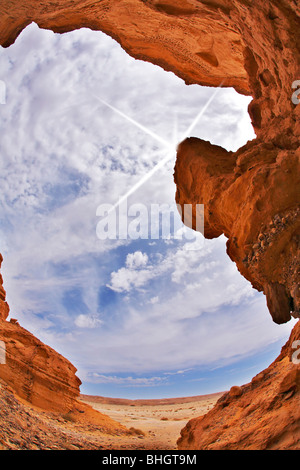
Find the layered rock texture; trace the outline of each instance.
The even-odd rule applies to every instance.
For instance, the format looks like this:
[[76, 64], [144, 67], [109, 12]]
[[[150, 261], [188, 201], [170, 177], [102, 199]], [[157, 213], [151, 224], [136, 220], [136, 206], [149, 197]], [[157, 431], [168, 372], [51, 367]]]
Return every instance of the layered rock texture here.
[[0, 378], [0, 450], [101, 450], [110, 446], [110, 441], [114, 441], [116, 449], [122, 448], [123, 441], [126, 437], [132, 448], [137, 448], [136, 443], [132, 442], [131, 432], [108, 417], [96, 411], [87, 405], [78, 402], [71, 412], [63, 413], [54, 413], [32, 406], [27, 402], [21, 401], [12, 388]]
[[[299, 165], [300, 109], [293, 85], [300, 77], [299, 52], [299, 3], [293, 0], [123, 0], [104, 0], [100, 1], [80, 0], [37, 1], [3, 0], [0, 7], [0, 44], [5, 47], [11, 45], [23, 28], [34, 20], [39, 26], [60, 33], [83, 27], [101, 30], [115, 38], [127, 52], [137, 58], [150, 61], [176, 74], [190, 84], [234, 87], [238, 92], [253, 96], [249, 111], [257, 138], [234, 154], [202, 140], [189, 138], [179, 146], [174, 178], [177, 186], [176, 201], [180, 204], [205, 204], [205, 237], [212, 238], [224, 234], [228, 238], [227, 251], [243, 276], [247, 278], [257, 290], [264, 292], [270, 312], [275, 322], [281, 324], [299, 316], [300, 300], [299, 277]], [[259, 426], [272, 426], [272, 420], [285, 404], [288, 411], [282, 417], [279, 434], [270, 429], [268, 439], [260, 429], [255, 438], [245, 431], [243, 441], [238, 441], [243, 446], [263, 448], [293, 447], [293, 443], [283, 431], [284, 426], [294, 432], [298, 394], [299, 367], [289, 361], [286, 357], [279, 359], [267, 371], [262, 380], [248, 385], [240, 391], [233, 391], [215, 410], [230, 424], [239, 417], [249, 421], [256, 413], [266, 413], [270, 418], [263, 419]], [[0, 309], [2, 336], [9, 338], [8, 355], [12, 372], [5, 377], [26, 397], [38, 397], [41, 403], [44, 399], [44, 387], [50, 385], [59, 391], [57, 396], [72, 397], [78, 392], [78, 384], [71, 366], [17, 325], [3, 322], [8, 312], [4, 292], [1, 287], [0, 292]], [[194, 421], [184, 432], [180, 446], [210, 447], [214, 444], [208, 430], [203, 438], [199, 437], [200, 431], [217, 417], [210, 415], [205, 423]], [[234, 437], [227, 435], [224, 446], [234, 446]], [[20, 358], [20, 350], [28, 350], [28, 357], [24, 364]], [[285, 384], [294, 381], [293, 390], [284, 390]], [[257, 397], [256, 405], [250, 403], [251, 392]], [[32, 377], [36, 377], [36, 389], [32, 382]], [[191, 224], [195, 229], [195, 213]], [[56, 377], [62, 377], [58, 387]], [[298, 323], [295, 335], [300, 331]]]
[[6, 362], [0, 366], [0, 377], [8, 383], [16, 392], [18, 396], [35, 405], [41, 408], [53, 411], [67, 412], [72, 409], [75, 400], [79, 395], [79, 386], [81, 382], [75, 374], [77, 369], [67, 360], [51, 348], [40, 341], [33, 335], [18, 324], [5, 321], [0, 321], [0, 338], [5, 344], [5, 352]]

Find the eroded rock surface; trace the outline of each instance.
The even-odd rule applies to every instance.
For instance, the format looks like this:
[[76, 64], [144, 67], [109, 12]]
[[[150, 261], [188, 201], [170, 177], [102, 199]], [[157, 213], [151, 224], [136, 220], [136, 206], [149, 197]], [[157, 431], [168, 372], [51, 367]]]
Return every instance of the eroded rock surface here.
[[18, 324], [5, 321], [0, 321], [0, 338], [5, 344], [6, 363], [0, 365], [0, 377], [8, 383], [16, 392], [19, 396], [32, 404], [44, 409], [54, 411], [62, 411], [66, 412], [72, 408], [74, 400], [79, 396], [79, 386], [81, 383], [80, 379], [76, 376], [76, 368], [66, 359], [51, 348], [40, 341], [33, 335]]
[[12, 388], [0, 378], [0, 450], [101, 450], [111, 448], [110, 441], [112, 440], [117, 444], [117, 448], [121, 448], [123, 439], [127, 438], [132, 448], [136, 448], [136, 443], [133, 442], [127, 429], [101, 413], [97, 412], [87, 405], [79, 402], [74, 403], [73, 409], [66, 413], [51, 412], [42, 410], [19, 399]]
[[127, 52], [137, 58], [150, 61], [174, 72], [189, 83], [201, 83], [218, 87], [225, 77], [227, 86], [232, 86], [244, 93], [249, 93], [248, 77], [243, 65], [245, 45], [234, 22], [229, 20], [229, 15], [233, 2], [226, 0], [219, 1], [175, 0], [123, 0], [119, 1], [111, 0], [92, 1], [86, 0], [75, 1], [63, 0], [56, 2], [48, 0], [28, 0], [24, 2], [17, 0], [2, 0], [0, 8], [0, 44], [6, 47], [12, 44], [23, 28], [32, 22], [36, 23], [42, 28], [46, 28], [60, 33], [84, 27], [103, 31], [117, 40]]

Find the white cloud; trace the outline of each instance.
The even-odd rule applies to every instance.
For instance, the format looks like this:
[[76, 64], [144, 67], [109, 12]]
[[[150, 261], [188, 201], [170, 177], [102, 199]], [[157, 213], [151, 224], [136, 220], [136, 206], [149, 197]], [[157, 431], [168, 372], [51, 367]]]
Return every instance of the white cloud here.
[[190, 371], [194, 369], [191, 368], [187, 368], [189, 369], [185, 369], [172, 372], [166, 372], [163, 374], [168, 375], [181, 375], [185, 374], [185, 373]]
[[185, 318], [185, 311], [194, 308], [192, 299], [188, 296], [185, 303], [178, 304], [175, 299], [170, 303], [155, 306], [155, 310], [145, 306], [140, 310], [131, 310], [129, 315], [113, 330], [102, 332], [91, 331], [88, 345], [86, 340], [82, 345], [79, 352], [75, 353], [80, 364], [85, 363], [84, 371], [95, 371], [100, 370], [105, 375], [135, 374], [156, 373], [160, 371], [171, 372], [175, 370], [182, 370], [201, 367], [220, 368], [225, 365], [234, 364], [237, 360], [248, 357], [268, 347], [278, 340], [286, 341], [292, 325], [286, 325], [279, 329], [268, 316], [265, 307], [263, 298], [259, 296], [251, 301], [245, 302], [244, 308], [231, 308], [225, 313], [222, 309], [194, 318], [192, 322]]
[[104, 375], [99, 373], [91, 373], [87, 375], [87, 380], [93, 383], [108, 384], [113, 384], [138, 387], [146, 387], [160, 385], [166, 381], [166, 378], [162, 377], [133, 377], [129, 376], [125, 377]]
[[137, 251], [134, 253], [129, 253], [127, 256], [126, 260], [126, 264], [127, 268], [132, 269], [140, 268], [146, 266], [148, 262], [148, 257], [146, 253], [142, 253], [141, 251]]
[[82, 328], [94, 328], [100, 325], [102, 322], [97, 316], [91, 315], [81, 314], [76, 317], [74, 322], [77, 327]]
[[152, 275], [152, 269], [150, 265], [147, 269], [148, 258], [147, 254], [139, 251], [133, 253], [129, 253], [126, 258], [126, 267], [121, 268], [116, 272], [111, 272], [111, 284], [108, 284], [108, 288], [109, 287], [117, 292], [129, 291], [133, 288], [138, 288], [143, 286], [147, 282], [151, 279]]
[[143, 286], [147, 282], [151, 279], [151, 270], [136, 270], [124, 268], [120, 268], [117, 272], [113, 272], [111, 275], [111, 283], [106, 286], [117, 292], [129, 292], [133, 288], [139, 288]]

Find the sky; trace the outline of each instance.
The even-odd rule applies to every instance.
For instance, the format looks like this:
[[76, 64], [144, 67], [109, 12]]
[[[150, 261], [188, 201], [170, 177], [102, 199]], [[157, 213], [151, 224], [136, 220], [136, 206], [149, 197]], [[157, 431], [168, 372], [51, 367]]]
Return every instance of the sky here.
[[[172, 73], [151, 64], [133, 59], [114, 40], [102, 33], [83, 28], [63, 35], [40, 29], [33, 22], [21, 34], [13, 45], [0, 51], [0, 185], [0, 250], [4, 258], [2, 271], [12, 318], [17, 318], [20, 324], [73, 363], [82, 382], [81, 393], [124, 398], [161, 398], [198, 395], [222, 391], [247, 382], [275, 359], [295, 323], [278, 326], [274, 324], [267, 309], [265, 296], [253, 290], [226, 254], [226, 239], [205, 240], [202, 235], [182, 226], [175, 204], [175, 188], [173, 177], [177, 144], [187, 136], [196, 136], [234, 152], [255, 137], [247, 110], [251, 98], [240, 95], [231, 88], [221, 89], [187, 85]], [[150, 217], [152, 207], [160, 207], [165, 217], [158, 220]], [[150, 237], [155, 223], [160, 230], [158, 237]], [[103, 236], [104, 221], [111, 229]], [[114, 208], [104, 217], [106, 207]], [[124, 205], [118, 206], [121, 197]]]

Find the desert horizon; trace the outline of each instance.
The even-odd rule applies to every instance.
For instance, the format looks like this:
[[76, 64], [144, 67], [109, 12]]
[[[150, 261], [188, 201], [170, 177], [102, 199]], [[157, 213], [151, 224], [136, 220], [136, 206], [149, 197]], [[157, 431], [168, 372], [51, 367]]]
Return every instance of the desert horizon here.
[[[211, 410], [217, 401], [225, 392], [221, 392], [208, 395], [202, 395], [191, 397], [182, 397], [166, 399], [139, 399], [133, 400], [127, 399], [96, 396], [80, 395], [80, 400], [117, 421], [131, 430], [133, 435], [131, 439], [127, 439], [127, 442], [123, 442], [124, 448], [129, 448], [136, 443], [132, 441], [140, 442], [139, 448], [174, 450], [177, 450], [177, 441], [180, 436], [180, 432], [190, 419], [204, 415]], [[117, 442], [113, 438], [107, 437], [107, 446], [116, 446]]]
[[226, 391], [217, 392], [195, 395], [181, 396], [157, 398], [132, 398], [114, 397], [98, 395], [94, 395], [90, 394], [80, 393], [80, 399], [84, 400], [89, 399], [92, 403], [92, 401], [105, 404], [111, 404], [134, 405], [136, 404], [143, 405], [160, 405], [182, 403], [187, 403], [199, 400], [203, 398], [210, 397], [224, 394]]

